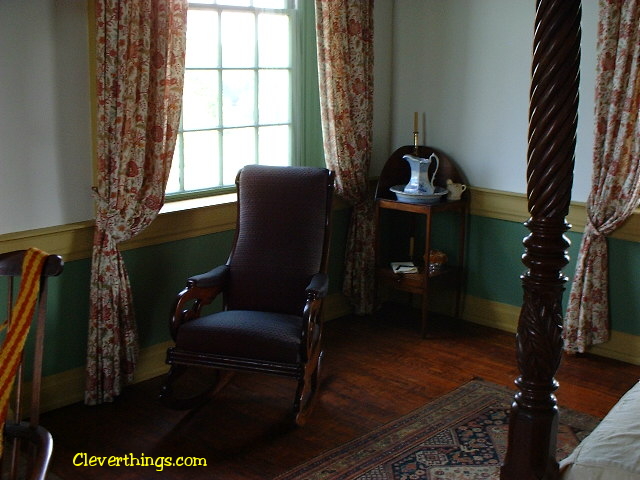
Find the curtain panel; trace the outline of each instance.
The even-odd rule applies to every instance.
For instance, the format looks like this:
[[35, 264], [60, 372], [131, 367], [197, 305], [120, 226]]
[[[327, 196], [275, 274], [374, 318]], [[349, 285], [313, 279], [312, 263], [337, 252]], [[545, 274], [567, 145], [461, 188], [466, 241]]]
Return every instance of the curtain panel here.
[[640, 88], [640, 0], [600, 0], [600, 12], [598, 34], [598, 59], [596, 83], [595, 140], [593, 162], [592, 188], [587, 204], [588, 221], [581, 244], [564, 326], [565, 351], [583, 353], [588, 346], [605, 342], [609, 339], [608, 268], [607, 236], [623, 224], [640, 204]]
[[97, 203], [90, 286], [90, 312], [87, 353], [85, 403], [90, 405], [111, 401], [120, 394], [123, 384], [132, 380], [138, 352], [137, 336], [130, 284], [125, 266], [117, 245], [137, 235], [151, 223], [164, 203], [164, 194], [179, 125], [184, 71], [187, 0], [95, 0], [96, 44], [96, 118], [97, 183], [93, 191]]
[[347, 239], [343, 293], [352, 300], [357, 314], [368, 314], [373, 310], [374, 252], [375, 228], [373, 218], [373, 204], [368, 188], [373, 133], [373, 0], [315, 0], [318, 56], [318, 70], [323, 138], [326, 165], [336, 173], [336, 191], [354, 207]]

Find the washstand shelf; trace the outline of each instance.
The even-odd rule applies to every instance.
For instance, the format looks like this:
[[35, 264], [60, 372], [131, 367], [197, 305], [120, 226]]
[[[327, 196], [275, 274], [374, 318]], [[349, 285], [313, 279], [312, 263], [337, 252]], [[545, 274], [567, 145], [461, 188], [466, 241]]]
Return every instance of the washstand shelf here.
[[[376, 244], [375, 248], [376, 262], [376, 298], [379, 298], [379, 289], [382, 283], [388, 287], [422, 296], [421, 305], [421, 336], [426, 337], [428, 327], [431, 279], [445, 275], [455, 276], [456, 295], [454, 309], [454, 316], [459, 317], [464, 287], [464, 263], [466, 232], [466, 226], [468, 215], [468, 191], [463, 193], [460, 200], [449, 201], [444, 194], [435, 199], [430, 199], [425, 203], [413, 199], [409, 202], [398, 200], [395, 190], [409, 181], [411, 174], [410, 168], [403, 156], [409, 154], [426, 158], [435, 152], [440, 161], [434, 184], [443, 188], [448, 178], [457, 183], [467, 183], [465, 177], [455, 163], [444, 153], [434, 148], [426, 146], [417, 146], [410, 145], [398, 148], [390, 157], [381, 172], [376, 191]], [[399, 274], [392, 271], [388, 257], [383, 256], [381, 237], [381, 214], [383, 210], [406, 212], [425, 216], [424, 264], [418, 266], [418, 273], [405, 273]], [[432, 249], [431, 235], [433, 215], [445, 212], [456, 212], [460, 220], [459, 228], [457, 265], [453, 266], [446, 264], [438, 269], [429, 271], [429, 253]], [[400, 199], [406, 199], [400, 194]]]

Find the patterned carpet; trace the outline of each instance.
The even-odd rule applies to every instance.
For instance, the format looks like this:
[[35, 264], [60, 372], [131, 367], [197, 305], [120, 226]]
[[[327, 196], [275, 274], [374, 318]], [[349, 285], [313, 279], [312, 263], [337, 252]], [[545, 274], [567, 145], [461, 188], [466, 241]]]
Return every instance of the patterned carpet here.
[[[499, 469], [507, 447], [508, 415], [514, 392], [498, 385], [479, 380], [474, 380], [403, 417], [388, 424], [362, 437], [350, 442], [280, 476], [275, 480], [413, 480], [418, 479], [441, 480], [482, 480], [499, 478]], [[560, 408], [560, 424], [558, 436], [558, 459], [566, 457], [573, 449], [600, 421], [588, 415]]]

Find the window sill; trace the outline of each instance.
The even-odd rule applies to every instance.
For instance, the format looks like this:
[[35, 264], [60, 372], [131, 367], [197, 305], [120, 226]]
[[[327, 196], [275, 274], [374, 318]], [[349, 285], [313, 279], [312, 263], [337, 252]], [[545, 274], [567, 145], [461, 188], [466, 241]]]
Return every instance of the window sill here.
[[209, 207], [226, 204], [237, 203], [237, 193], [227, 193], [229, 194], [215, 195], [185, 200], [179, 200], [170, 202], [166, 202], [159, 212], [159, 216], [163, 214], [200, 208]]
[[226, 231], [234, 230], [236, 226], [237, 208], [237, 193], [232, 193], [207, 197], [169, 202], [164, 205], [155, 220], [141, 234], [122, 244], [122, 249], [126, 250], [175, 241]]

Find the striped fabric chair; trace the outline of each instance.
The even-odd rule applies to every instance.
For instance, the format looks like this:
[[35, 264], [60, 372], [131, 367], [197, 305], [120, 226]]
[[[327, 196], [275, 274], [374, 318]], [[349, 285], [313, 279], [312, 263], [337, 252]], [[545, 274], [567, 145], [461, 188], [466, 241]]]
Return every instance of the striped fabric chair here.
[[[28, 249], [0, 254], [0, 277], [5, 278], [6, 288], [7, 318], [3, 328], [3, 337], [0, 353], [0, 419], [4, 424], [4, 433], [1, 446], [3, 471], [9, 470], [7, 475], [2, 474], [0, 478], [26, 478], [32, 480], [44, 480], [52, 450], [53, 441], [50, 433], [39, 424], [40, 396], [48, 277], [59, 275], [63, 269], [63, 263], [60, 256], [47, 254], [37, 249]], [[25, 341], [35, 317], [35, 344], [33, 352], [33, 374], [31, 380], [30, 407], [23, 410], [22, 399], [24, 393], [22, 360]], [[18, 277], [20, 282], [17, 296], [14, 300]]]

